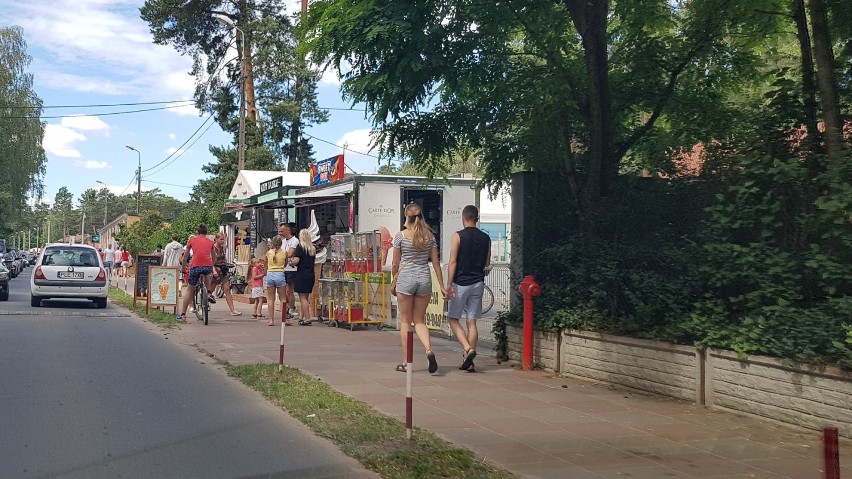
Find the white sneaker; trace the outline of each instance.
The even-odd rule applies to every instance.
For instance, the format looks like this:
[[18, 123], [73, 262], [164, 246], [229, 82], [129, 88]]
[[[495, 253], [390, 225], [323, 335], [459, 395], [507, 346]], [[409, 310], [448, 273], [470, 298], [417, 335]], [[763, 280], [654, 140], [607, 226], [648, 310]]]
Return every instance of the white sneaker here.
[[188, 312], [193, 313], [197, 312], [196, 311], [196, 310], [193, 306], [189, 306], [188, 311]]
[[243, 312], [239, 311], [234, 310], [236, 311], [231, 311], [230, 314], [232, 316], [241, 316]]

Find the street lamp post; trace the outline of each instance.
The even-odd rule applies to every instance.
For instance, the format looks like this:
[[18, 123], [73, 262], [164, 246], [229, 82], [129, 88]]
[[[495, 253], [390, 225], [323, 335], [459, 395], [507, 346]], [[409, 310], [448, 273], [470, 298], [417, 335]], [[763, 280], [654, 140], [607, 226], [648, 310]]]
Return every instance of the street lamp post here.
[[[103, 202], [105, 203], [104, 208], [104, 228], [106, 227], [108, 216], [107, 214], [108, 198], [106, 194], [104, 194], [105, 201]], [[107, 189], [107, 185], [103, 182], [99, 180], [96, 180], [96, 183], [103, 185], [104, 189]]]
[[240, 55], [240, 93], [239, 124], [238, 147], [238, 171], [244, 170], [245, 138], [245, 96], [246, 58], [245, 51], [246, 47], [245, 34], [243, 30], [237, 26], [235, 22], [229, 17], [221, 14], [213, 15], [219, 23], [225, 26], [234, 28], [240, 33], [242, 40], [242, 44], [239, 49]]
[[136, 152], [138, 156], [137, 182], [137, 204], [136, 213], [138, 217], [140, 210], [141, 188], [141, 152], [128, 143], [125, 147]]
[[85, 244], [85, 220], [86, 214], [85, 205], [80, 206], [82, 210], [81, 231], [81, 237], [80, 244]]

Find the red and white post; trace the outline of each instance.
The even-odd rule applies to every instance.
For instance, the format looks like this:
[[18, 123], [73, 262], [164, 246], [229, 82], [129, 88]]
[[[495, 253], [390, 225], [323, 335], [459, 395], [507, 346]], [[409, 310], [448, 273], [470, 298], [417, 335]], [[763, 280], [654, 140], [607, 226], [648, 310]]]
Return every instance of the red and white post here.
[[840, 479], [839, 450], [839, 430], [835, 427], [825, 427], [823, 436], [824, 442], [824, 463], [825, 479]]
[[409, 329], [407, 336], [406, 367], [406, 388], [405, 411], [406, 417], [405, 421], [406, 427], [406, 439], [410, 440], [412, 437], [413, 422], [412, 409], [413, 402], [412, 395], [413, 361], [413, 337], [414, 333]]
[[279, 359], [279, 365], [278, 369], [279, 373], [283, 371], [284, 347], [285, 328], [286, 310], [286, 302], [285, 304], [282, 313], [281, 325], [280, 330], [280, 336]]

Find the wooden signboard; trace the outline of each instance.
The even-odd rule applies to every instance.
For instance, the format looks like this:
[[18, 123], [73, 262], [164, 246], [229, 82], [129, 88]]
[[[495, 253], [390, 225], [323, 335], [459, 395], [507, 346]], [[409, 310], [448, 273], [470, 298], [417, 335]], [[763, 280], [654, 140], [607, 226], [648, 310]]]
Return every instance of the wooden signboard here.
[[151, 307], [174, 307], [175, 313], [178, 301], [178, 284], [179, 272], [177, 267], [157, 266], [151, 265], [148, 269], [148, 285], [147, 289], [149, 293], [147, 297], [146, 308], [146, 315], [150, 313]]
[[145, 301], [148, 296], [149, 270], [150, 266], [160, 266], [162, 263], [162, 256], [158, 255], [148, 255], [138, 254], [135, 259], [136, 271], [134, 284], [133, 303], [135, 307], [137, 299]]

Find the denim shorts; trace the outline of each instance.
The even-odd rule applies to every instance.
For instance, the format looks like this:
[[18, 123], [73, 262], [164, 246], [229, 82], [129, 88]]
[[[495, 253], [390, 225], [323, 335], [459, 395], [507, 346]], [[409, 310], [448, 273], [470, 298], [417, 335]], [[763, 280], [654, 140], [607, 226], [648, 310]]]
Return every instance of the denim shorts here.
[[210, 276], [213, 274], [213, 268], [210, 266], [199, 266], [191, 268], [188, 277], [188, 285], [194, 286], [198, 284], [201, 275], [205, 275]]
[[399, 273], [396, 288], [398, 294], [414, 296], [432, 296], [432, 290], [431, 275], [427, 269], [425, 274], [418, 274], [408, 271]]
[[286, 285], [285, 276], [284, 272], [267, 272], [266, 279], [266, 284], [267, 288], [272, 287], [283, 287]]
[[104, 268], [108, 269], [112, 269], [113, 265], [113, 262], [111, 261], [104, 261], [103, 264]]

